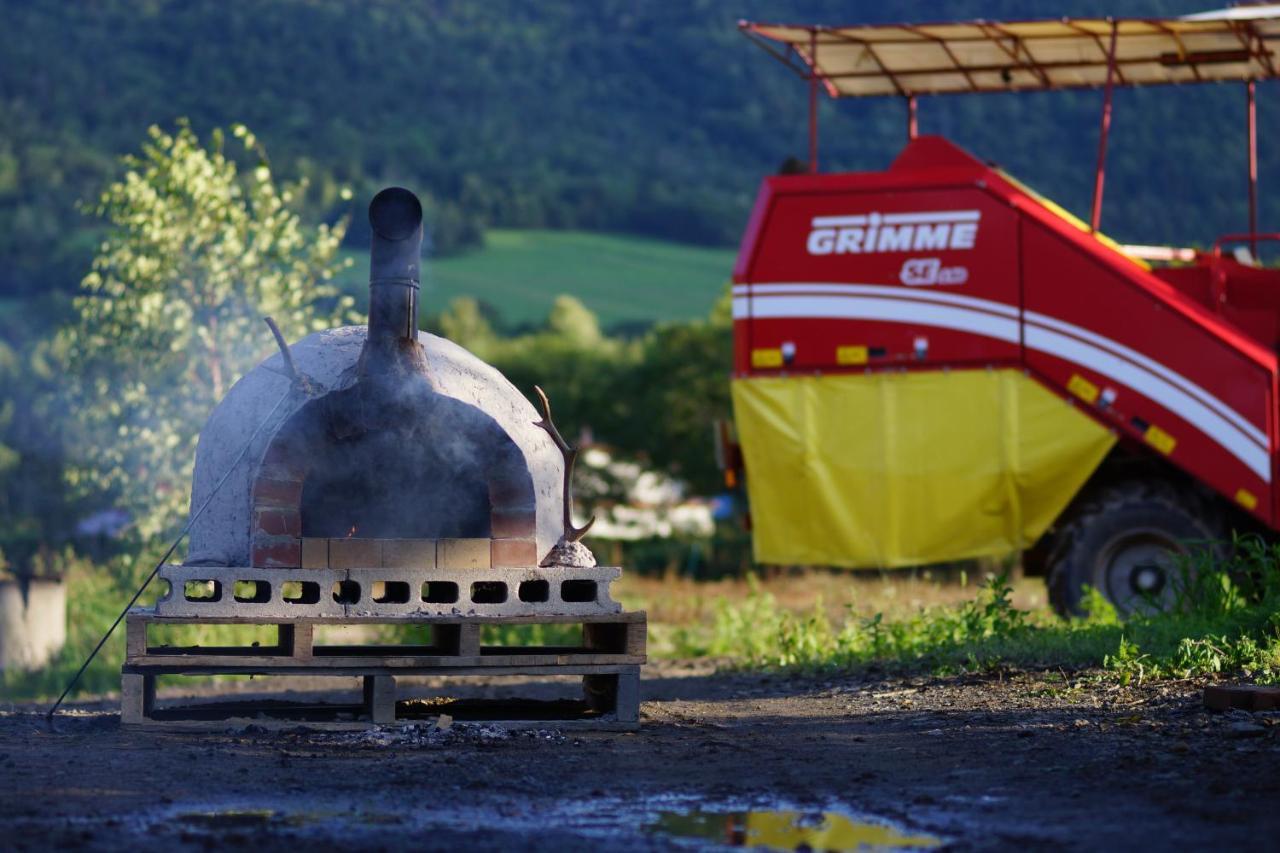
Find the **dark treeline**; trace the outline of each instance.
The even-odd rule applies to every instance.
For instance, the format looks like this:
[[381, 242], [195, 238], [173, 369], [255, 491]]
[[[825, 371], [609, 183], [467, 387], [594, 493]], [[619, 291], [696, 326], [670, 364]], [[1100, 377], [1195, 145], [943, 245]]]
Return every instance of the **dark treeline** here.
[[[338, 192], [346, 184], [361, 194], [376, 184], [403, 183], [431, 196], [435, 251], [448, 252], [479, 244], [486, 225], [622, 231], [727, 246], [736, 241], [760, 177], [790, 155], [804, 155], [805, 97], [803, 84], [737, 34], [736, 18], [829, 22], [1014, 18], [1066, 14], [1181, 14], [1201, 9], [1208, 0], [974, 0], [883, 4], [862, 0], [763, 0], [672, 2], [396, 2], [381, 0], [282, 0], [228, 3], [215, 0], [96, 0], [77, 3], [0, 0], [0, 296], [75, 288], [96, 241], [77, 205], [94, 197], [149, 125], [188, 115], [198, 131], [240, 120], [257, 130], [279, 174], [309, 177], [308, 209], [333, 218], [348, 211]], [[1235, 86], [1119, 94], [1104, 226], [1121, 240], [1205, 242], [1244, 225], [1242, 94]], [[1087, 208], [1100, 95], [1083, 93], [926, 99], [921, 108], [923, 131], [943, 132], [1012, 171], [1078, 213]], [[823, 164], [830, 168], [881, 168], [903, 140], [903, 107], [891, 101], [826, 103], [823, 116]], [[1260, 92], [1264, 141], [1280, 130], [1280, 107], [1270, 84]], [[1263, 146], [1264, 185], [1280, 173], [1280, 148]], [[1280, 225], [1280, 206], [1264, 192], [1263, 225]], [[366, 226], [355, 216], [349, 240], [359, 245]]]

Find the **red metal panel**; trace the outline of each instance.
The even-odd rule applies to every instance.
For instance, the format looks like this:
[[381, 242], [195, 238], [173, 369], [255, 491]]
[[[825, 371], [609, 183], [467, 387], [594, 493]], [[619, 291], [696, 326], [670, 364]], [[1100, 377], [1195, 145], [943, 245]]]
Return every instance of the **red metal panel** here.
[[1234, 501], [1243, 488], [1258, 501], [1254, 512], [1268, 521], [1272, 518], [1270, 485], [1273, 398], [1270, 392], [1275, 363], [1269, 369], [1244, 348], [1232, 344], [1239, 335], [1222, 324], [1215, 331], [1210, 318], [1197, 323], [1184, 311], [1170, 310], [1172, 302], [1191, 302], [1183, 295], [1135, 266], [1128, 270], [1101, 260], [1107, 248], [1096, 243], [1086, 251], [1068, 235], [1027, 216], [1023, 226], [1026, 358], [1029, 366], [1055, 386], [1065, 390], [1078, 375], [1106, 396], [1105, 417], [1123, 432], [1141, 441], [1156, 427], [1154, 450]]
[[889, 170], [879, 173], [769, 178], [762, 188], [735, 270], [735, 368], [739, 375], [1022, 364], [1042, 382], [1136, 444], [1164, 457], [1270, 524], [1276, 517], [1277, 495], [1270, 485], [1275, 471], [1277, 365], [1274, 353], [1191, 295], [1137, 265], [940, 138], [926, 136], [912, 142]]

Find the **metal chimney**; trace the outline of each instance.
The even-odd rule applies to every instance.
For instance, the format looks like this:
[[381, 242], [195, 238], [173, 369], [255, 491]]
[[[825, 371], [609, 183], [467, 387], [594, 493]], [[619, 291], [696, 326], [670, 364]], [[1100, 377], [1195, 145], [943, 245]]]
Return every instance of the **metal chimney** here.
[[406, 339], [416, 342], [418, 337], [418, 303], [423, 235], [423, 212], [421, 204], [415, 194], [405, 188], [391, 187], [379, 192], [370, 203], [368, 213], [372, 231], [370, 266], [370, 304], [368, 322], [368, 341], [376, 347], [395, 339]]

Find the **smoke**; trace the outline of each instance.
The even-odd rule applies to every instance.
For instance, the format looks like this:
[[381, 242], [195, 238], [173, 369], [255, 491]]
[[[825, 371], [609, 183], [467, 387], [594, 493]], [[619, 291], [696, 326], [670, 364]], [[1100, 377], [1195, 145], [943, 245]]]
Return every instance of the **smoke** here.
[[498, 482], [525, 492], [532, 502], [533, 484], [522, 454], [496, 421], [478, 408], [435, 392], [422, 375], [392, 376], [366, 376], [351, 387], [328, 395], [299, 412], [290, 428], [296, 451], [305, 454], [309, 469], [302, 496], [303, 536], [341, 538], [352, 532], [360, 538], [486, 538], [491, 536], [490, 482]]

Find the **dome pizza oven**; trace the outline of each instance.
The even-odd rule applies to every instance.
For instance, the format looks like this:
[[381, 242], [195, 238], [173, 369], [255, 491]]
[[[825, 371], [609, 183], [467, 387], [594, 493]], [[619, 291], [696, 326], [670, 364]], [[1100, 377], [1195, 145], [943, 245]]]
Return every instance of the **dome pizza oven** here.
[[266, 360], [241, 379], [214, 410], [200, 436], [195, 463], [192, 509], [210, 504], [194, 523], [187, 562], [160, 571], [171, 587], [155, 607], [160, 616], [233, 616], [578, 615], [620, 612], [608, 589], [621, 570], [597, 566], [570, 521], [568, 476], [573, 455], [551, 422], [548, 406], [541, 415], [498, 371], [448, 340], [417, 331], [423, 211], [415, 195], [394, 187], [378, 194], [369, 207], [372, 234], [369, 325], [318, 331]]

